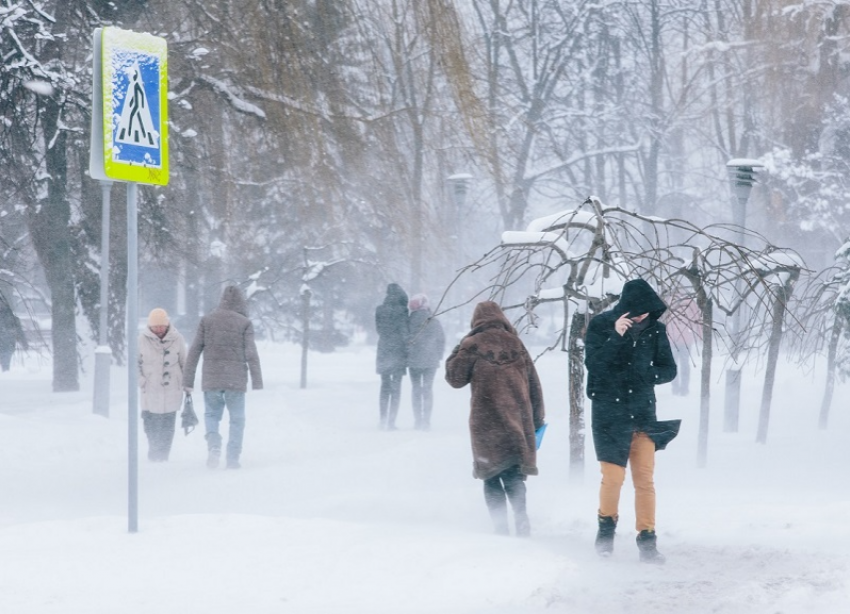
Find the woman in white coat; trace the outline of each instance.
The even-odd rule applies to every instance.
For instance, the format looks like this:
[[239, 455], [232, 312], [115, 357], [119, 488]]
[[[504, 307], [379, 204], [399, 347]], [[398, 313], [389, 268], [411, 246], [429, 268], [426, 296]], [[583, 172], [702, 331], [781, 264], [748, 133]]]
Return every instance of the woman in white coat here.
[[151, 311], [148, 318], [148, 326], [139, 336], [139, 354], [138, 358], [141, 394], [140, 399], [144, 429], [148, 439], [149, 446], [148, 459], [155, 462], [167, 461], [174, 436], [177, 412], [181, 407], [183, 399], [183, 372], [187, 350], [184, 338], [170, 323], [167, 312], [163, 309], [157, 308]]

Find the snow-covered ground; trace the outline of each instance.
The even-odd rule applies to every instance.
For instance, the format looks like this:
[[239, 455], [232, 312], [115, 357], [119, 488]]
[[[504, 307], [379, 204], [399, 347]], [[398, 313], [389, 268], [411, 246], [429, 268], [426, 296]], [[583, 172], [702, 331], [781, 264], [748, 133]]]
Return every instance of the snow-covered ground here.
[[722, 385], [715, 387], [707, 469], [695, 468], [699, 399], [694, 385], [688, 398], [673, 397], [668, 386], [659, 387], [659, 418], [683, 418], [682, 434], [657, 459], [659, 548], [669, 559], [665, 567], [639, 565], [634, 541], [631, 484], [624, 486], [620, 527], [613, 559], [601, 560], [593, 553], [598, 469], [589, 445], [583, 479], [569, 478], [566, 358], [561, 353], [539, 360], [550, 425], [538, 459], [542, 475], [528, 480], [532, 539], [493, 536], [479, 481], [472, 479], [466, 420], [469, 391], [452, 391], [438, 375], [432, 432], [413, 431], [406, 379], [398, 433], [377, 430], [378, 379], [374, 372], [374, 347], [356, 346], [331, 354], [310, 354], [308, 389], [299, 389], [299, 349], [291, 345], [265, 344], [260, 347], [267, 389], [250, 393], [242, 471], [206, 470], [204, 433], [177, 434], [170, 463], [148, 464], [144, 436], [140, 433], [139, 532], [128, 533], [126, 372], [113, 368], [111, 418], [91, 414], [91, 366], [78, 393], [52, 394], [48, 360], [16, 357], [11, 372], [0, 374], [0, 612], [5, 614], [370, 613], [710, 613], [834, 613], [850, 611], [850, 422], [846, 387], [838, 386], [829, 431], [816, 428], [824, 373], [807, 374], [784, 362], [780, 366], [767, 445], [754, 443], [763, 374], [746, 372], [740, 433], [722, 433]]

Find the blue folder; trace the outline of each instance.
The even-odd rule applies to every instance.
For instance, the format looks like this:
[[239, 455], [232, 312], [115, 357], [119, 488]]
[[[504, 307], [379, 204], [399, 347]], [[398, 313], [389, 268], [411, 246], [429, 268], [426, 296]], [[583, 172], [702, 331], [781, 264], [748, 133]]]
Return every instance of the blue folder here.
[[535, 431], [536, 441], [536, 446], [538, 450], [541, 444], [547, 427], [547, 423], [545, 423]]

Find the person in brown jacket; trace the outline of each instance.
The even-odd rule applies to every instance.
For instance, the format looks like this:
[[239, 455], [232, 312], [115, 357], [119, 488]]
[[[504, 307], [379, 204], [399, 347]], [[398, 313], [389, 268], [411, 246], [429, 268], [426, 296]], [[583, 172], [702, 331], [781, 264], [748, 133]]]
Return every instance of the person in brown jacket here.
[[255, 343], [253, 326], [247, 315], [247, 304], [241, 289], [232, 285], [224, 289], [219, 307], [202, 318], [188, 355], [184, 372], [184, 388], [188, 394], [192, 392], [197, 365], [202, 352], [204, 356], [202, 375], [202, 388], [204, 393], [206, 438], [208, 446], [207, 466], [212, 469], [219, 467], [222, 439], [218, 429], [226, 406], [230, 418], [226, 468], [239, 469], [245, 422], [245, 399], [249, 370], [253, 390], [260, 390], [263, 386], [262, 374], [259, 357]]
[[139, 336], [139, 353], [138, 357], [141, 414], [149, 445], [148, 460], [155, 462], [163, 462], [168, 460], [174, 437], [177, 412], [181, 407], [183, 399], [183, 369], [186, 359], [187, 348], [184, 338], [170, 322], [167, 312], [160, 308], [155, 308], [149, 314], [147, 327]]
[[526, 475], [537, 475], [535, 431], [544, 424], [545, 412], [541, 385], [533, 362], [515, 330], [497, 303], [490, 301], [478, 303], [474, 311], [471, 330], [454, 349], [446, 362], [446, 381], [456, 389], [471, 383], [471, 407], [469, 423], [473, 456], [473, 477], [484, 480], [484, 496], [497, 534], [508, 534], [507, 497], [513, 509], [517, 536], [530, 536], [530, 525], [526, 509]]

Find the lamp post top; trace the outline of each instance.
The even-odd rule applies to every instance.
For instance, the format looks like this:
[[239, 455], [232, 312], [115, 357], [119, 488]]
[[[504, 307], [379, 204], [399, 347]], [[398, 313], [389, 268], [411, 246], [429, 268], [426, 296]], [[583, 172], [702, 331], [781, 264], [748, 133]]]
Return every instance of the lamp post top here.
[[456, 207], [461, 207], [465, 199], [468, 190], [473, 178], [472, 174], [464, 173], [457, 173], [447, 177], [448, 184], [451, 186]]
[[740, 158], [730, 159], [726, 164], [726, 167], [729, 168], [746, 167], [753, 168], [764, 168], [764, 164], [760, 160], [756, 159]]

